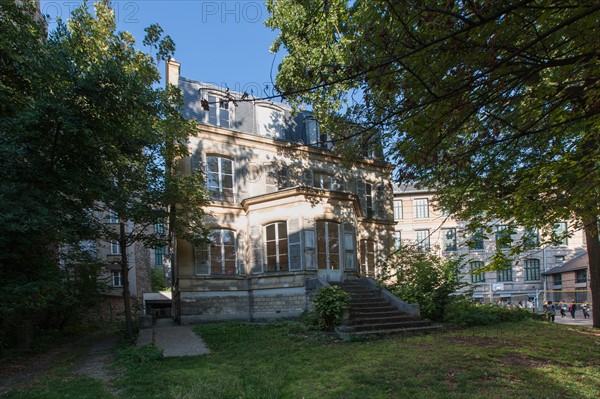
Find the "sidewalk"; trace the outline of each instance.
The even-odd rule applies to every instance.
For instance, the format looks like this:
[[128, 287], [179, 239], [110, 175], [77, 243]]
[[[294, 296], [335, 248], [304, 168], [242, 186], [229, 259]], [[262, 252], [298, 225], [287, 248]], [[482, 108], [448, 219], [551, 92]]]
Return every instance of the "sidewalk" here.
[[572, 319], [570, 315], [568, 315], [564, 318], [559, 315], [561, 314], [557, 314], [555, 318], [555, 322], [560, 324], [580, 326], [592, 327], [592, 318], [584, 319], [582, 315], [576, 315], [576, 319]]
[[192, 331], [192, 327], [188, 326], [180, 326], [170, 319], [157, 319], [152, 329], [140, 329], [137, 346], [140, 347], [153, 343], [159, 348], [163, 350], [163, 356], [168, 357], [195, 356], [209, 354], [210, 350], [199, 336]]

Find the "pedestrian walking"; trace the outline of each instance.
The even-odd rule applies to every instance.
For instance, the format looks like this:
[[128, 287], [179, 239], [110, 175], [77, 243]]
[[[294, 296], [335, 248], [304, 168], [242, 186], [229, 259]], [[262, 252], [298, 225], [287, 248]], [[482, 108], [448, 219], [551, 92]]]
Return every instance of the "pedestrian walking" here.
[[574, 300], [572, 300], [570, 305], [569, 307], [569, 311], [571, 315], [572, 319], [575, 319], [575, 317], [577, 306]]
[[555, 305], [551, 302], [553, 301], [547, 301], [544, 305], [544, 309], [546, 313], [547, 320], [553, 322], [555, 321], [556, 310]]
[[587, 301], [584, 301], [584, 302], [581, 307], [582, 308], [583, 316], [584, 314], [584, 319], [590, 318], [590, 307]]
[[566, 316], [566, 311], [568, 308], [566, 304], [561, 300], [560, 300], [558, 305], [560, 312], [561, 318], [567, 317]]

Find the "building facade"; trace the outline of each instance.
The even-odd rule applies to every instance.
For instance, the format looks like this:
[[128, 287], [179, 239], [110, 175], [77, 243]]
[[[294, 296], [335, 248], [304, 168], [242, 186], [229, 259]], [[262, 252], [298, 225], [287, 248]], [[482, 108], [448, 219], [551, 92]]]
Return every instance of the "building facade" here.
[[[442, 256], [462, 256], [465, 264], [464, 277], [474, 287], [474, 298], [483, 302], [524, 302], [531, 298], [541, 305], [546, 300], [568, 299], [569, 300], [583, 298], [583, 293], [589, 286], [589, 282], [571, 286], [554, 285], [553, 276], [565, 264], [576, 257], [587, 262], [586, 256], [580, 256], [586, 252], [585, 236], [582, 231], [575, 230], [569, 221], [558, 223], [555, 227], [556, 235], [567, 234], [559, 245], [540, 247], [539, 231], [525, 231], [522, 227], [510, 231], [507, 223], [500, 221], [491, 227], [491, 234], [483, 232], [478, 235], [469, 235], [465, 228], [467, 223], [452, 218], [439, 210], [434, 201], [434, 190], [418, 189], [411, 185], [394, 186], [394, 200], [393, 205], [395, 222], [394, 241], [397, 247], [404, 240], [415, 243]], [[512, 242], [522, 239], [524, 235], [531, 245], [531, 249], [512, 259], [510, 266], [501, 271], [485, 271], [486, 267], [498, 249], [508, 251]]]
[[343, 159], [334, 154], [331, 141], [309, 114], [292, 115], [291, 109], [284, 104], [254, 99], [247, 95], [180, 77], [178, 63], [171, 59], [167, 66], [167, 82], [178, 86], [184, 94], [184, 117], [198, 121], [197, 134], [189, 140], [190, 158], [183, 163], [182, 174], [203, 170], [211, 203], [206, 209], [206, 225], [211, 229], [211, 245], [196, 246], [177, 238], [174, 248], [173, 278], [174, 282], [173, 300], [176, 317], [182, 324], [208, 320], [239, 319], [253, 320], [298, 316], [310, 306], [311, 292], [322, 281], [340, 281], [359, 276], [374, 276], [377, 262], [388, 255], [390, 237], [393, 230], [392, 195], [389, 166], [379, 160], [366, 158], [345, 168]]

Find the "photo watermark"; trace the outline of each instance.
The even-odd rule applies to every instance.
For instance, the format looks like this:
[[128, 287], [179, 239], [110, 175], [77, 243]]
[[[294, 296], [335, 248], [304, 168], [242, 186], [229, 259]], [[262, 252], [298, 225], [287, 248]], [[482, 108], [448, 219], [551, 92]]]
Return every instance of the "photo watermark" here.
[[[83, 1], [46, 1], [42, 0], [40, 3], [40, 9], [41, 15], [45, 16], [48, 24], [55, 24], [59, 19], [66, 22], [71, 16], [72, 12], [83, 4]], [[139, 23], [138, 15], [140, 10], [140, 1], [115, 1], [110, 4], [115, 13], [115, 20], [119, 23]], [[93, 8], [93, 2], [88, 5]]]

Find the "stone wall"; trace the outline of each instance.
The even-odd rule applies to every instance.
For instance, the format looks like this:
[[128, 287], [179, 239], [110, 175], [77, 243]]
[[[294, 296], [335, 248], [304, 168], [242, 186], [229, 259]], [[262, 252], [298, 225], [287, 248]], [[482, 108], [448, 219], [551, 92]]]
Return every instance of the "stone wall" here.
[[225, 292], [189, 292], [181, 293], [180, 304], [180, 320], [182, 324], [190, 324], [205, 321], [238, 320], [246, 320], [250, 321], [289, 318], [299, 317], [307, 309], [306, 290], [302, 287], [290, 288]]

